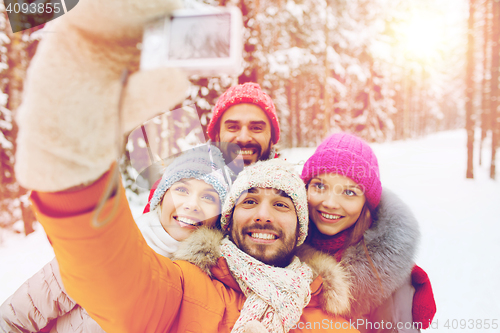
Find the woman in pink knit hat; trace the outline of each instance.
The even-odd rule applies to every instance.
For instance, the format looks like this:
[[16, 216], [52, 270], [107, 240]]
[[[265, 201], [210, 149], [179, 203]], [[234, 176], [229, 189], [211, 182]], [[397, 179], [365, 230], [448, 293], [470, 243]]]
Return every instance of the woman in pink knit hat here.
[[334, 256], [350, 272], [352, 285], [351, 319], [357, 323], [357, 328], [363, 332], [416, 332], [429, 326], [436, 309], [430, 283], [425, 272], [413, 263], [420, 235], [417, 221], [407, 206], [395, 195], [382, 187], [377, 159], [374, 153], [367, 143], [352, 134], [338, 133], [330, 136], [321, 143], [315, 152], [305, 163], [301, 177], [307, 186], [310, 223], [310, 231], [303, 252], [319, 250]]

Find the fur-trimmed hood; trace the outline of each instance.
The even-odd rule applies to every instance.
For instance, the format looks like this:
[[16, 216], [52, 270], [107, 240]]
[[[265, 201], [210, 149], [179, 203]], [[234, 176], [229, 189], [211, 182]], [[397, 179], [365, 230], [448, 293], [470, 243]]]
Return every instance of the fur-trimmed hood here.
[[178, 250], [173, 255], [172, 260], [184, 260], [189, 262], [198, 267], [207, 274], [212, 277], [211, 268], [218, 265], [218, 258], [221, 257], [220, 250], [220, 243], [224, 236], [223, 232], [217, 229], [201, 227], [195, 231], [184, 241], [180, 242]]
[[[311, 286], [312, 297], [310, 305], [317, 304], [326, 312], [333, 315], [348, 315], [351, 302], [351, 286], [348, 272], [331, 256], [306, 246], [301, 246], [297, 254], [301, 260], [306, 262], [313, 270], [313, 276], [314, 280]], [[185, 260], [195, 265], [213, 278], [218, 278], [215, 268], [219, 268], [227, 264], [220, 254], [220, 242], [225, 235], [220, 230], [205, 228], [200, 228], [187, 239], [181, 243], [178, 250], [174, 255], [173, 260]], [[232, 283], [223, 282], [227, 285], [232, 286], [237, 285], [236, 281]]]
[[372, 309], [379, 306], [384, 300], [405, 283], [411, 273], [420, 237], [418, 223], [408, 206], [391, 191], [384, 189], [380, 203], [377, 209], [374, 213], [372, 226], [364, 233], [365, 244], [371, 259], [380, 277], [380, 284], [365, 253], [361, 242], [346, 249], [342, 256], [341, 263], [350, 274], [352, 286], [351, 291], [353, 298], [351, 310], [351, 314], [354, 318], [368, 312]]

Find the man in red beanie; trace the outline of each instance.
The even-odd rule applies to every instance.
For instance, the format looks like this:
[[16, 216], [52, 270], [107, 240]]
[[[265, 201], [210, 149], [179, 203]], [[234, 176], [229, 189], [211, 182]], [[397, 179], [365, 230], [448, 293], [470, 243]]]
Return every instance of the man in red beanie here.
[[[248, 82], [243, 84], [231, 87], [223, 94], [219, 98], [213, 110], [211, 118], [207, 128], [207, 134], [212, 142], [224, 142], [236, 144], [240, 147], [240, 153], [246, 167], [256, 162], [275, 158], [277, 154], [274, 145], [279, 141], [280, 133], [280, 127], [274, 104], [269, 95], [265, 93], [257, 83]], [[147, 205], [142, 213], [150, 212], [149, 202], [152, 198], [159, 180], [151, 188]], [[230, 168], [231, 177], [233, 181], [243, 166], [235, 164], [235, 168]]]
[[213, 110], [211, 119], [208, 125], [207, 134], [212, 141], [219, 142], [225, 142], [237, 144], [241, 148], [241, 153], [245, 166], [255, 163], [256, 161], [274, 158], [276, 153], [273, 146], [279, 141], [280, 131], [279, 123], [274, 104], [270, 96], [263, 91], [257, 83], [248, 82], [244, 84], [231, 87], [219, 98]]

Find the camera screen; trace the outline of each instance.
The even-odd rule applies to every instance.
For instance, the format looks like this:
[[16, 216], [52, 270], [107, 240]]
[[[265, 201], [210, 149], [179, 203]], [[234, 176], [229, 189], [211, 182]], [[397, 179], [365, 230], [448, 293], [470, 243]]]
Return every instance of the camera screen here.
[[222, 14], [202, 15], [194, 16], [172, 17], [171, 22], [171, 28], [170, 45], [168, 53], [168, 57], [172, 60], [193, 59], [220, 58], [230, 57], [230, 24], [231, 17], [229, 13], [220, 13]]

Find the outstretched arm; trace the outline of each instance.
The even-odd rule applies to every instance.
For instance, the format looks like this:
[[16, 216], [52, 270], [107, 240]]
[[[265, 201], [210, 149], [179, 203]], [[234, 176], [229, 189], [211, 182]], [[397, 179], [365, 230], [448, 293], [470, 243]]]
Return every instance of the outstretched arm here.
[[[182, 297], [181, 272], [178, 266], [168, 259], [157, 254], [147, 245], [134, 221], [125, 196], [123, 187], [119, 187], [115, 196], [106, 202], [102, 214], [109, 217], [112, 213], [111, 222], [100, 228], [91, 227], [91, 221], [95, 207], [109, 179], [109, 174], [106, 174], [93, 184], [81, 190], [51, 193], [33, 192], [31, 197], [37, 216], [51, 241], [59, 263], [61, 276], [68, 294], [90, 314], [106, 332], [143, 332], [168, 331], [173, 322]], [[117, 200], [118, 210], [112, 214], [113, 206]]]
[[[93, 228], [92, 223], [94, 211], [109, 180], [108, 170], [117, 157], [116, 138], [124, 133], [117, 133], [119, 101], [123, 101], [122, 118], [125, 132], [160, 112], [165, 112], [183, 100], [189, 82], [182, 72], [173, 68], [147, 72], [137, 71], [140, 53], [137, 47], [141, 40], [143, 23], [154, 16], [165, 14], [179, 5], [179, 0], [82, 0], [74, 9], [48, 25], [27, 73], [23, 102], [16, 115], [19, 127], [16, 156], [16, 178], [24, 187], [34, 190], [31, 197], [38, 218], [52, 242], [60, 268], [61, 277], [68, 294], [79, 304], [108, 332], [168, 331], [182, 294], [180, 271], [177, 265], [155, 253], [148, 247], [133, 220], [123, 188], [119, 185], [116, 194], [106, 202], [102, 214], [111, 217], [111, 222], [100, 228]], [[119, 82], [123, 69], [128, 69], [131, 73], [126, 88]], [[75, 192], [67, 189], [82, 185], [87, 186]], [[115, 202], [118, 208], [117, 212], [112, 212]]]

